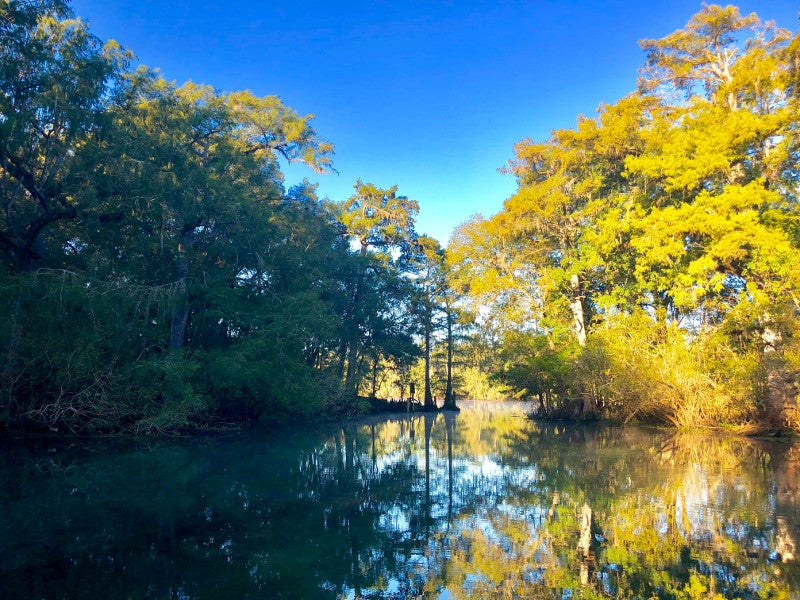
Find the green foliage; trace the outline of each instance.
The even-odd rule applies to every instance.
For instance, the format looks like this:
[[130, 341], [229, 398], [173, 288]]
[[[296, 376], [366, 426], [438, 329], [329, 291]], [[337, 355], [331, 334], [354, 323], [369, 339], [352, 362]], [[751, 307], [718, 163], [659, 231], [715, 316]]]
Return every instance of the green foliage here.
[[60, 224], [76, 217], [76, 201], [83, 196], [82, 178], [78, 164], [81, 160], [87, 140], [103, 120], [109, 101], [108, 89], [119, 82], [130, 55], [113, 42], [104, 44], [89, 32], [85, 22], [74, 18], [64, 2], [51, 0], [39, 3], [6, 1], [0, 7], [0, 195], [4, 208], [0, 217], [0, 251], [4, 260], [18, 269], [29, 270], [45, 265], [48, 252], [57, 252], [64, 240], [52, 235]]
[[334, 209], [347, 234], [357, 242], [362, 253], [370, 249], [381, 251], [388, 260], [388, 254], [393, 247], [408, 251], [414, 236], [414, 222], [419, 209], [418, 202], [397, 194], [397, 185], [387, 189], [378, 188], [374, 183], [364, 183], [359, 179], [354, 186], [355, 192], [350, 198]]
[[659, 40], [642, 41], [647, 57], [637, 91], [610, 106], [602, 104], [595, 118], [579, 117], [576, 128], [554, 131], [546, 141], [522, 140], [509, 167], [520, 188], [491, 219], [477, 218], [461, 227], [451, 243], [461, 281], [493, 332], [502, 331], [504, 365], [497, 373], [522, 396], [548, 389], [572, 403], [611, 418], [655, 420], [683, 427], [725, 425], [751, 430], [796, 427], [797, 368], [792, 359], [800, 306], [798, 301], [800, 248], [796, 166], [798, 99], [795, 89], [797, 36], [730, 7], [708, 5], [692, 18], [686, 27]]
[[41, 270], [36, 273], [4, 278], [2, 287], [3, 301], [11, 318], [0, 339], [9, 351], [5, 358], [6, 379], [6, 418], [17, 423], [60, 430], [65, 429], [79, 432], [112, 431], [132, 426], [134, 420], [155, 415], [166, 407], [193, 400], [182, 379], [181, 365], [167, 364], [155, 366], [153, 362], [163, 330], [156, 325], [163, 310], [163, 298], [138, 294], [133, 290], [90, 279], [74, 272]]
[[397, 185], [385, 190], [359, 180], [354, 186], [355, 194], [342, 203], [329, 206], [343, 235], [357, 250], [338, 310], [343, 328], [339, 354], [339, 369], [343, 376], [343, 387], [352, 404], [356, 403], [363, 384], [369, 384], [368, 396], [377, 393], [379, 379], [385, 379], [389, 371], [401, 376], [417, 353], [411, 337], [417, 328], [410, 310], [413, 286], [405, 276], [408, 269], [408, 261], [416, 239], [415, 218], [419, 208], [416, 201], [397, 195]]
[[181, 430], [189, 427], [193, 428], [204, 421], [209, 406], [207, 400], [195, 391], [195, 379], [201, 368], [201, 363], [198, 357], [185, 354], [164, 356], [155, 356], [131, 365], [130, 386], [135, 392], [141, 412], [116, 415], [116, 421], [110, 424], [120, 431], [131, 431], [138, 434], [155, 434]]
[[[422, 394], [430, 408], [435, 393], [451, 406], [456, 394], [493, 395], [487, 374], [520, 397], [537, 397], [542, 412], [570, 416], [657, 420], [684, 427], [699, 425], [800, 429], [798, 344], [800, 229], [797, 192], [798, 120], [798, 37], [733, 7], [705, 6], [684, 28], [661, 39], [642, 41], [647, 57], [637, 91], [541, 141], [521, 140], [507, 168], [520, 186], [500, 213], [487, 219], [477, 216], [457, 230], [447, 250], [414, 229], [418, 202], [359, 179], [352, 197], [340, 204], [319, 200], [310, 182], [285, 192], [279, 161], [302, 162], [317, 173], [331, 170], [332, 145], [318, 135], [311, 121], [274, 97], [166, 81], [153, 69], [129, 69], [130, 52], [100, 40], [58, 0], [4, 3], [0, 10], [0, 304], [9, 317], [0, 327], [0, 425], [90, 431], [151, 431], [246, 421], [265, 416], [355, 410], [358, 397], [410, 379], [413, 362], [422, 356]], [[479, 345], [462, 338], [471, 331], [486, 337]]]
[[552, 414], [572, 414], [570, 365], [576, 349], [568, 344], [559, 349], [551, 348], [548, 339], [544, 336], [521, 332], [509, 332], [503, 340], [499, 356], [503, 366], [494, 376], [495, 380], [516, 391], [517, 395], [523, 398], [534, 398], [538, 401], [540, 410]]
[[[715, 370], [724, 368], [726, 361], [720, 356], [714, 363], [707, 351], [716, 347], [710, 340], [688, 339], [687, 332], [674, 323], [656, 323], [641, 310], [630, 315], [620, 316], [597, 330], [577, 366], [580, 385], [590, 387], [606, 401], [604, 409], [607, 416], [626, 421], [654, 421], [683, 428], [703, 426], [719, 426], [743, 421], [752, 416], [744, 413], [741, 398], [732, 394], [736, 388], [723, 385]], [[742, 364], [738, 357], [735, 362]]]
[[[104, 44], [60, 1], [5, 3], [0, 6], [0, 195], [5, 210], [0, 219], [0, 303], [11, 319], [0, 327], [0, 425], [93, 433], [120, 431], [141, 433], [247, 422], [262, 415], [309, 414], [346, 408], [345, 398], [362, 382], [365, 348], [402, 363], [414, 350], [402, 312], [410, 291], [390, 259], [353, 254], [341, 229], [340, 213], [318, 199], [311, 184], [284, 192], [279, 161], [302, 162], [318, 173], [330, 171], [333, 146], [316, 134], [311, 115], [301, 116], [275, 96], [258, 97], [248, 91], [221, 92], [204, 85], [171, 83], [149, 68], [128, 69], [131, 54], [112, 42]], [[376, 198], [377, 219], [357, 226], [367, 242], [389, 253], [388, 245], [412, 239], [416, 202], [358, 183], [362, 217], [370, 198]], [[347, 362], [348, 375], [343, 382], [341, 367]]]

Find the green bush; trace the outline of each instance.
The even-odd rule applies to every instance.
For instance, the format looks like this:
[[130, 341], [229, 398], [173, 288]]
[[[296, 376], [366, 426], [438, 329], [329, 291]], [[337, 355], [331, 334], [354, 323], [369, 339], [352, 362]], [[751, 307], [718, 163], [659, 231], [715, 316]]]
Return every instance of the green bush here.
[[664, 423], [683, 428], [739, 423], [748, 416], [747, 410], [731, 392], [738, 377], [726, 381], [718, 375], [730, 357], [718, 351], [712, 340], [694, 337], [675, 323], [657, 322], [642, 310], [629, 315], [617, 315], [595, 330], [576, 366], [576, 384], [582, 388], [596, 390], [602, 401], [603, 411], [606, 416], [624, 421], [640, 421]]

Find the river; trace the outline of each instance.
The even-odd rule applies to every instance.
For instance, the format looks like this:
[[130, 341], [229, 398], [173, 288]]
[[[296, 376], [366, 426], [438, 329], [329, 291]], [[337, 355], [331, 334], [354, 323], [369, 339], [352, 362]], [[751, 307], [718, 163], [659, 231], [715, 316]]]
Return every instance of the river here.
[[634, 598], [800, 598], [800, 513], [798, 509], [800, 446], [787, 443], [649, 429], [543, 424], [528, 420], [522, 404], [465, 403], [460, 413], [396, 415], [277, 431], [256, 429], [236, 435], [152, 440], [3, 440], [0, 458], [0, 598], [53, 598], [208, 599], [217, 598], [585, 598], [611, 597]]

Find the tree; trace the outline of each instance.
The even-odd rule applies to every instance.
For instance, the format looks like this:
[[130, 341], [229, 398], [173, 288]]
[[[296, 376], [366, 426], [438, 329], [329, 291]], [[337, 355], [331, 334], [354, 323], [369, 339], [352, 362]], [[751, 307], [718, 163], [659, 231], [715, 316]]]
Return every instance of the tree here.
[[158, 429], [217, 419], [247, 419], [274, 407], [301, 412], [318, 409], [333, 400], [331, 349], [341, 337], [335, 298], [353, 258], [334, 226], [334, 219], [308, 186], [285, 199], [279, 160], [302, 161], [318, 172], [330, 169], [332, 145], [320, 138], [310, 123], [312, 116], [301, 116], [273, 96], [259, 98], [248, 92], [221, 93], [207, 86], [170, 84], [146, 68], [127, 70], [128, 53], [112, 42], [103, 45], [61, 2], [3, 4], [0, 25], [2, 64], [0, 68], [0, 188], [4, 209], [0, 222], [0, 249], [4, 255], [0, 300], [12, 318], [0, 331], [6, 349], [0, 422], [93, 431]]
[[448, 256], [451, 263], [451, 286], [459, 291], [469, 305], [473, 314], [483, 313], [490, 329], [497, 332], [509, 329], [529, 329], [547, 338], [550, 345], [554, 344], [553, 335], [558, 323], [550, 316], [552, 306], [549, 300], [552, 289], [546, 267], [539, 262], [534, 250], [508, 224], [508, 215], [503, 211], [489, 219], [477, 215], [457, 228], [448, 245]]
[[[775, 76], [775, 50], [780, 50], [792, 36], [787, 30], [776, 27], [774, 23], [762, 23], [755, 13], [742, 17], [736, 6], [704, 5], [702, 10], [691, 18], [686, 27], [658, 40], [645, 39], [639, 42], [648, 57], [640, 81], [640, 87], [647, 92], [683, 92], [687, 99], [700, 94], [713, 99], [715, 103], [725, 106], [729, 111], [736, 111], [743, 103], [749, 103], [746, 96], [753, 92], [760, 101], [767, 98], [775, 91], [770, 88], [771, 79]], [[752, 32], [747, 39], [743, 54], [741, 48], [742, 34], [747, 31]], [[740, 85], [746, 79], [753, 87], [746, 92]]]
[[442, 267], [442, 274], [444, 283], [441, 293], [441, 308], [445, 315], [446, 371], [446, 381], [443, 404], [443, 408], [449, 410], [458, 410], [454, 388], [454, 355], [456, 340], [456, 328], [463, 314], [458, 305], [459, 298], [453, 287], [453, 280], [452, 261], [449, 257], [447, 250], [444, 250], [444, 259]]
[[[771, 23], [763, 24], [754, 13], [742, 18], [735, 7], [706, 6], [682, 29], [660, 40], [645, 40], [642, 44], [648, 53], [648, 65], [642, 74], [641, 87], [665, 101], [684, 91], [688, 100], [663, 105], [642, 133], [644, 144], [641, 155], [625, 157], [627, 177], [645, 191], [636, 198], [638, 206], [626, 225], [643, 293], [663, 296], [675, 318], [700, 312], [702, 323], [717, 324], [736, 307], [751, 305], [756, 315], [762, 298], [772, 304], [796, 284], [793, 274], [783, 268], [797, 249], [794, 229], [787, 225], [795, 208], [794, 158], [798, 142], [794, 132], [797, 110], [790, 91], [789, 33]], [[745, 42], [740, 35], [747, 30], [754, 32]]]
[[49, 0], [43, 3], [7, 2], [0, 9], [0, 150], [0, 196], [3, 206], [0, 222], [0, 248], [7, 265], [15, 270], [31, 271], [46, 264], [48, 249], [59, 255], [61, 240], [51, 235], [57, 223], [75, 218], [82, 191], [80, 174], [75, 169], [87, 139], [98, 126], [111, 97], [107, 90], [120, 78], [130, 56], [113, 42], [104, 44], [89, 32], [85, 22], [74, 18], [64, 2]]
[[418, 202], [397, 194], [397, 186], [382, 190], [371, 183], [364, 183], [359, 179], [354, 186], [355, 193], [338, 208], [337, 214], [348, 236], [356, 242], [361, 254], [366, 254], [368, 250], [383, 252], [386, 260], [392, 259], [387, 254], [396, 249], [407, 252], [415, 236], [415, 218], [419, 211]]
[[399, 263], [409, 252], [416, 235], [414, 224], [419, 207], [416, 201], [397, 195], [397, 186], [382, 190], [371, 183], [364, 183], [359, 180], [354, 186], [355, 194], [332, 210], [341, 224], [344, 236], [357, 244], [359, 259], [355, 264], [357, 268], [345, 289], [344, 330], [340, 352], [340, 362], [345, 387], [354, 391], [358, 389], [359, 381], [357, 370], [360, 352], [369, 339], [371, 328], [364, 327], [370, 315], [390, 314], [392, 303], [396, 306], [402, 305], [402, 300], [398, 303], [396, 297], [388, 296], [383, 298], [384, 304], [377, 297], [378, 305], [370, 305], [367, 301], [367, 296], [378, 289], [374, 283], [383, 280], [389, 280], [399, 275]]
[[[436, 239], [424, 235], [417, 238], [412, 259], [415, 267], [413, 274], [415, 286], [414, 298], [416, 311], [420, 320], [422, 332], [424, 368], [424, 385], [423, 410], [436, 410], [431, 388], [431, 352], [434, 332], [439, 328], [442, 309], [441, 300], [446, 287], [444, 271], [445, 259], [445, 253]], [[452, 396], [452, 385], [450, 391]]]
[[[103, 193], [91, 215], [97, 220], [114, 219], [123, 205], [128, 207], [121, 222], [121, 240], [135, 243], [120, 255], [120, 262], [130, 266], [139, 256], [144, 270], [126, 273], [126, 277], [143, 277], [143, 285], [173, 285], [178, 296], [171, 322], [169, 344], [174, 351], [183, 349], [190, 320], [204, 302], [211, 272], [221, 275], [214, 282], [224, 285], [258, 269], [256, 256], [241, 253], [251, 230], [246, 219], [270, 213], [269, 205], [280, 201], [282, 191], [276, 156], [307, 162], [315, 170], [328, 168], [331, 145], [319, 139], [309, 123], [274, 97], [257, 98], [248, 92], [220, 93], [209, 87], [189, 83], [177, 88], [149, 72], [135, 72], [123, 101], [112, 112], [117, 127], [98, 143], [101, 153], [96, 162]], [[147, 272], [154, 256], [158, 256], [159, 271]]]
[[[732, 407], [752, 383], [733, 384], [726, 373], [759, 344], [762, 356], [753, 363], [763, 365], [746, 376], [767, 396], [787, 398], [791, 395], [764, 381], [789, 380], [791, 371], [778, 348], [796, 329], [798, 275], [788, 267], [800, 259], [797, 229], [797, 162], [796, 37], [753, 14], [743, 18], [735, 7], [705, 6], [684, 28], [659, 40], [642, 41], [648, 59], [636, 91], [613, 105], [602, 105], [596, 118], [579, 117], [576, 128], [554, 131], [546, 142], [522, 141], [507, 169], [517, 177], [518, 191], [493, 218], [468, 224], [459, 231], [453, 249], [473, 295], [491, 299], [494, 308], [512, 305], [528, 318], [527, 330], [551, 337], [551, 348], [565, 348], [557, 333], [570, 321], [574, 341], [581, 350], [572, 355], [581, 365], [567, 370], [580, 375], [567, 386], [568, 393], [582, 397], [584, 412], [597, 412], [602, 399], [619, 398], [620, 386], [636, 370], [615, 360], [620, 352], [608, 333], [635, 319], [640, 337], [628, 340], [644, 354], [654, 347], [659, 356], [711, 366], [711, 377], [704, 379], [675, 363], [661, 374], [639, 370], [641, 390], [656, 390], [679, 413], [701, 415], [690, 406], [698, 394]], [[750, 397], [738, 406], [751, 406], [750, 418], [760, 419], [781, 402]], [[708, 354], [712, 339], [721, 340], [737, 359]], [[527, 366], [521, 361], [512, 371], [520, 382]], [[619, 379], [597, 386], [610, 372]], [[511, 322], [512, 310], [494, 310]], [[660, 409], [671, 421], [687, 419]], [[517, 332], [525, 332], [524, 318], [517, 320]], [[685, 373], [683, 383], [668, 374]]]
[[36, 306], [36, 299], [23, 294], [25, 277], [40, 268], [59, 264], [65, 241], [58, 233], [59, 224], [76, 219], [78, 204], [84, 192], [75, 164], [79, 162], [86, 140], [96, 126], [109, 101], [108, 86], [118, 79], [130, 56], [112, 42], [105, 44], [89, 33], [85, 23], [73, 18], [65, 3], [55, 0], [39, 3], [7, 2], [0, 6], [0, 200], [3, 209], [0, 215], [0, 246], [3, 274], [13, 278], [6, 282], [13, 294], [8, 300], [9, 319], [0, 393], [0, 422], [16, 418], [19, 412], [17, 385], [25, 313], [29, 306]]

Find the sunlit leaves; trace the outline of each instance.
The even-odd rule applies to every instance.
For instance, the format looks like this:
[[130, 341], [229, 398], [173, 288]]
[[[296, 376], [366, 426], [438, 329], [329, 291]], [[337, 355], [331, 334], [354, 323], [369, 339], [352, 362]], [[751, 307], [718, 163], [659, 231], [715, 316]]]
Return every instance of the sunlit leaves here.
[[331, 170], [333, 147], [331, 143], [321, 140], [309, 123], [314, 115], [300, 116], [292, 109], [286, 106], [275, 96], [257, 97], [249, 91], [227, 93], [224, 98], [226, 105], [231, 108], [233, 116], [238, 125], [236, 134], [249, 146], [246, 151], [261, 156], [277, 151], [282, 157], [291, 162], [302, 162], [310, 166], [319, 174]]
[[59, 243], [48, 236], [56, 224], [75, 217], [77, 204], [83, 191], [74, 164], [76, 156], [81, 153], [88, 134], [96, 128], [108, 101], [107, 90], [120, 75], [130, 55], [113, 42], [105, 45], [89, 32], [85, 22], [73, 18], [63, 2], [45, 2], [38, 5], [24, 2], [5, 2], [0, 8], [0, 199], [3, 209], [0, 215], [0, 248], [7, 262], [17, 268], [31, 269], [44, 265], [47, 252], [59, 252]]
[[398, 195], [396, 186], [386, 189], [379, 188], [373, 183], [365, 183], [360, 180], [354, 185], [355, 193], [335, 209], [338, 218], [345, 228], [347, 235], [357, 242], [363, 254], [369, 249], [387, 253], [394, 248], [408, 252], [414, 236], [414, 226], [419, 207], [417, 201]]
[[[789, 32], [778, 28], [772, 23], [763, 24], [754, 12], [746, 16], [741, 16], [738, 8], [731, 6], [705, 5], [701, 11], [691, 18], [686, 27], [658, 40], [644, 40], [640, 42], [647, 55], [647, 66], [643, 69], [640, 85], [644, 90], [672, 89], [685, 93], [687, 97], [703, 94], [732, 110], [736, 109], [740, 104], [746, 83], [758, 84], [767, 82], [745, 74], [754, 72], [743, 67], [753, 63], [753, 56], [764, 57], [764, 51], [771, 51], [782, 46], [790, 36]], [[746, 57], [744, 61], [739, 60], [743, 52]], [[742, 47], [745, 38], [748, 42]]]
[[[519, 188], [497, 216], [465, 225], [453, 241], [463, 272], [471, 274], [468, 290], [494, 314], [526, 315], [528, 330], [554, 334], [571, 324], [580, 344], [582, 327], [599, 334], [643, 309], [653, 330], [629, 344], [645, 347], [653, 342], [666, 356], [723, 328], [747, 315], [751, 322], [743, 328], [756, 340], [760, 332], [786, 341], [793, 326], [779, 319], [787, 337], [770, 330], [778, 325], [769, 314], [797, 310], [798, 275], [792, 266], [800, 262], [797, 193], [798, 156], [797, 43], [788, 32], [753, 15], [741, 16], [737, 8], [709, 5], [692, 18], [685, 27], [661, 39], [642, 41], [648, 61], [641, 73], [639, 91], [612, 105], [601, 105], [596, 118], [579, 117], [574, 128], [553, 131], [547, 141], [522, 140], [506, 170], [517, 178]], [[688, 377], [668, 395], [692, 415], [690, 398], [699, 395], [717, 396], [714, 380]], [[521, 358], [505, 368], [522, 382], [525, 369], [543, 381], [560, 370], [555, 366], [544, 374]], [[597, 394], [596, 370], [585, 380], [579, 374], [574, 384], [585, 397]], [[665, 326], [680, 328], [672, 340], [646, 341]], [[643, 390], [656, 374], [640, 372]], [[741, 349], [740, 333], [727, 341]], [[606, 400], [626, 392], [605, 390]], [[536, 311], [523, 298], [537, 298]], [[519, 318], [505, 320], [519, 327]], [[624, 379], [625, 365], [616, 365]], [[747, 390], [752, 380], [739, 385]]]

